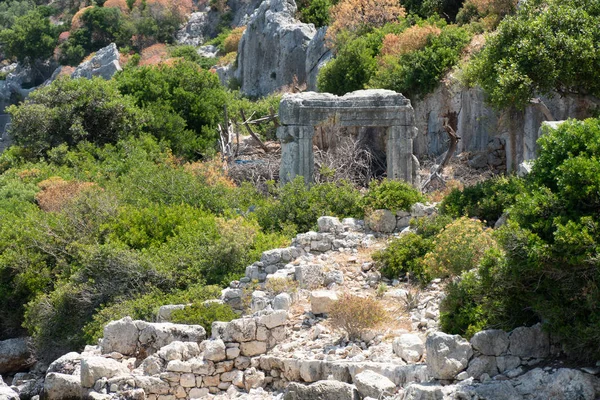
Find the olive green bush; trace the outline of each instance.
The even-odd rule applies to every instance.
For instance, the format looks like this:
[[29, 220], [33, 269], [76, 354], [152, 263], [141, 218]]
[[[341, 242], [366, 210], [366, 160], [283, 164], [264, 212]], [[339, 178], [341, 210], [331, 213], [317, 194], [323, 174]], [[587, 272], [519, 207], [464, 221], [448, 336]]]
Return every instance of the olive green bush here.
[[402, 210], [409, 211], [414, 204], [418, 202], [424, 202], [425, 198], [419, 191], [406, 182], [401, 181], [384, 179], [380, 182], [376, 181], [372, 181], [368, 191], [363, 198], [362, 201], [364, 208], [372, 210], [381, 209], [396, 211]]
[[[597, 118], [584, 121], [568, 121], [555, 130], [550, 130], [539, 139], [540, 155], [529, 177], [530, 181], [510, 209], [508, 223], [497, 231], [494, 235], [503, 252], [490, 258], [484, 256], [478, 271], [472, 273], [470, 279], [458, 282], [443, 306], [446, 314], [441, 323], [457, 332], [472, 327], [489, 326], [515, 327], [521, 324], [542, 321], [545, 327], [558, 338], [569, 355], [576, 358], [595, 359], [600, 356], [600, 352], [595, 344], [600, 336], [598, 304], [600, 300], [600, 269], [597, 262], [600, 239], [597, 220], [600, 203], [597, 195], [600, 191], [600, 179], [596, 169], [597, 159], [600, 155], [600, 122]], [[484, 314], [462, 312], [458, 306], [462, 304], [480, 304]], [[459, 319], [463, 321], [459, 324], [451, 323]]]
[[548, 95], [556, 91], [563, 94], [570, 93], [584, 93], [597, 96], [600, 92], [600, 84], [597, 78], [597, 72], [600, 67], [600, 56], [593, 45], [600, 40], [600, 29], [597, 23], [600, 12], [600, 7], [595, 0], [536, 0], [526, 2], [519, 8], [514, 16], [509, 16], [500, 23], [497, 33], [488, 37], [485, 47], [470, 63], [467, 75], [472, 82], [478, 84], [487, 92], [491, 104], [498, 108], [512, 107], [523, 108], [529, 104], [531, 98], [544, 94]]
[[196, 302], [190, 306], [186, 306], [183, 310], [174, 310], [172, 313], [172, 320], [174, 323], [195, 324], [203, 326], [206, 331], [208, 336], [210, 336], [212, 331], [212, 323], [216, 321], [228, 322], [238, 317], [238, 316], [229, 305], [215, 302]]
[[525, 180], [516, 176], [498, 176], [464, 188], [463, 190], [453, 189], [443, 200], [440, 206], [440, 211], [444, 214], [457, 218], [461, 216], [476, 217], [486, 222], [489, 226], [493, 226], [500, 217], [502, 213], [515, 203], [517, 196], [525, 190]]

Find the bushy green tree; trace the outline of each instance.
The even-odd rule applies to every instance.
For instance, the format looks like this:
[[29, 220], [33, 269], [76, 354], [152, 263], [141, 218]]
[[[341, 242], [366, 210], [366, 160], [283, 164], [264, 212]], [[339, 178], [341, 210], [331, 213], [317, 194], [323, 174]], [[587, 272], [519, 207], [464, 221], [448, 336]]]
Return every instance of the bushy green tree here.
[[312, 0], [306, 4], [299, 4], [300, 21], [314, 24], [317, 28], [329, 25], [329, 10], [335, 2], [333, 2], [330, 0]]
[[6, 29], [12, 27], [13, 24], [16, 18], [20, 17], [26, 14], [30, 11], [34, 9], [36, 5], [34, 1], [30, 0], [8, 0], [0, 3], [0, 29]]
[[50, 57], [53, 53], [58, 40], [58, 31], [50, 23], [49, 19], [39, 10], [32, 10], [26, 14], [15, 19], [11, 27], [0, 32], [0, 42], [3, 47], [3, 51], [10, 57], [14, 57], [25, 63], [32, 63], [38, 60], [44, 60]]
[[[441, 319], [444, 326], [453, 326], [451, 321], [460, 313], [463, 321], [460, 330], [470, 326], [492, 325], [510, 328], [526, 323], [541, 321], [558, 338], [571, 356], [595, 360], [600, 354], [600, 349], [595, 345], [600, 337], [600, 312], [597, 306], [600, 302], [600, 266], [597, 259], [600, 246], [600, 229], [597, 218], [600, 211], [600, 181], [597, 160], [600, 155], [600, 122], [597, 118], [584, 121], [568, 121], [555, 130], [549, 130], [539, 140], [540, 156], [528, 178], [530, 182], [509, 209], [509, 222], [496, 233], [497, 240], [504, 252], [484, 259], [478, 271], [455, 287], [444, 308], [446, 315]], [[482, 304], [483, 316], [462, 314], [457, 305], [461, 303]]]
[[120, 139], [140, 132], [144, 122], [143, 115], [130, 98], [120, 94], [113, 82], [97, 78], [90, 80], [65, 78], [57, 80], [50, 85], [33, 92], [24, 103], [7, 108], [12, 117], [11, 134], [16, 144], [25, 147], [32, 155], [40, 156], [53, 147], [65, 143], [71, 146], [83, 141], [87, 141], [100, 145], [116, 142]]
[[227, 98], [225, 90], [221, 85], [217, 76], [213, 73], [203, 70], [196, 64], [184, 60], [171, 65], [163, 65], [148, 67], [137, 67], [124, 70], [116, 79], [119, 90], [126, 95], [131, 95], [139, 106], [144, 107], [156, 106], [158, 104], [180, 116], [186, 122], [187, 128], [195, 133], [193, 141], [185, 145], [192, 150], [184, 154], [189, 157], [197, 157], [211, 148], [215, 145], [217, 137], [216, 125], [222, 119], [223, 107]]
[[499, 108], [514, 106], [522, 108], [528, 104], [531, 98], [541, 94], [547, 95], [553, 92], [590, 94], [596, 96], [600, 94], [600, 83], [597, 78], [597, 72], [600, 67], [600, 55], [596, 45], [600, 40], [600, 28], [597, 23], [600, 13], [600, 5], [595, 0], [531, 0], [523, 3], [515, 15], [505, 18], [499, 26], [497, 32], [489, 36], [485, 46], [479, 55], [473, 59], [469, 67], [469, 77], [487, 92], [490, 103]]
[[465, 0], [404, 0], [402, 3], [409, 13], [415, 14], [423, 18], [428, 18], [432, 16], [439, 16], [444, 18], [449, 22], [453, 22], [455, 19]]

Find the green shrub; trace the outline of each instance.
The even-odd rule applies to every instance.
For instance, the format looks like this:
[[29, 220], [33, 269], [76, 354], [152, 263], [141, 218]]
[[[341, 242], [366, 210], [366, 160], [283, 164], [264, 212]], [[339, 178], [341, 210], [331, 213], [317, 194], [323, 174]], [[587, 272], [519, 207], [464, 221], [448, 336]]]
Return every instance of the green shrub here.
[[505, 18], [500, 24], [496, 33], [489, 36], [483, 49], [471, 62], [468, 68], [470, 79], [485, 90], [491, 104], [498, 108], [512, 107], [523, 108], [529, 104], [531, 98], [541, 95], [548, 95], [555, 91], [562, 93], [578, 93], [583, 89], [587, 94], [600, 95], [600, 83], [597, 78], [597, 72], [600, 67], [600, 55], [595, 49], [594, 44], [600, 40], [600, 28], [597, 23], [600, 12], [597, 2], [593, 0], [537, 0], [529, 1], [517, 10], [516, 15]]
[[380, 266], [380, 270], [384, 276], [391, 279], [395, 279], [404, 275], [408, 274], [413, 277], [424, 283], [428, 282], [430, 278], [425, 271], [423, 261], [424, 256], [432, 249], [432, 241], [421, 236], [415, 233], [409, 232], [392, 241], [386, 249], [377, 252], [373, 254], [373, 260], [377, 262]]
[[458, 189], [452, 190], [443, 200], [440, 206], [440, 211], [444, 214], [457, 218], [461, 216], [476, 217], [486, 222], [489, 226], [493, 226], [495, 223], [506, 210], [515, 203], [517, 196], [525, 190], [525, 183], [523, 179], [515, 176], [506, 177], [502, 176], [498, 176], [476, 184], [472, 186], [465, 187], [462, 191]]
[[117, 86], [123, 94], [132, 96], [139, 106], [153, 111], [161, 108], [164, 113], [173, 112], [184, 120], [187, 128], [195, 134], [193, 138], [186, 134], [186, 141], [182, 142], [178, 135], [165, 133], [164, 137], [177, 144], [177, 149], [187, 150], [180, 155], [190, 158], [196, 158], [214, 148], [217, 138], [216, 126], [222, 119], [223, 107], [227, 99], [226, 91], [221, 85], [216, 74], [203, 70], [193, 63], [183, 61], [170, 65], [128, 68], [116, 77]]
[[463, 272], [477, 267], [479, 262], [487, 250], [496, 246], [496, 244], [489, 231], [483, 225], [480, 221], [467, 218], [468, 217], [461, 217], [444, 228], [439, 234], [434, 237], [431, 251], [425, 257], [423, 261], [426, 273], [435, 278], [460, 275]]
[[424, 238], [432, 238], [442, 231], [445, 227], [453, 222], [453, 218], [447, 215], [433, 214], [433, 215], [420, 218], [414, 218], [410, 221], [410, 225], [416, 232], [418, 234]]
[[316, 28], [318, 28], [329, 25], [329, 10], [334, 3], [330, 0], [312, 0], [305, 4], [299, 4], [299, 11], [300, 15], [299, 18], [302, 22], [306, 23], [310, 23], [314, 24]]
[[0, 43], [2, 44], [3, 52], [9, 57], [15, 57], [20, 61], [26, 63], [33, 63], [37, 60], [45, 60], [51, 56], [58, 41], [58, 31], [55, 27], [51, 25], [50, 20], [39, 10], [32, 10], [26, 14], [15, 19], [11, 27], [0, 32]]
[[63, 143], [73, 146], [82, 141], [87, 141], [100, 145], [115, 143], [122, 138], [139, 133], [143, 122], [142, 115], [131, 99], [120, 94], [112, 81], [106, 81], [100, 78], [88, 79], [77, 79], [63, 78], [55, 81], [50, 85], [34, 91], [23, 104], [11, 106], [7, 109], [12, 118], [11, 134], [16, 144], [22, 146], [35, 158], [45, 155], [46, 151]]
[[329, 62], [319, 71], [318, 78], [318, 87], [319, 91], [332, 93], [338, 95], [342, 95], [352, 91], [364, 89], [377, 68], [377, 62], [375, 58], [377, 51], [374, 47], [378, 45], [367, 35], [350, 41], [338, 49], [335, 59]]
[[465, 29], [453, 26], [444, 27], [440, 35], [432, 35], [427, 39], [427, 43], [424, 48], [406, 53], [399, 56], [384, 56], [380, 66], [370, 80], [369, 87], [390, 89], [401, 93], [410, 98], [421, 97], [433, 91], [447, 72], [459, 62], [463, 48], [470, 42], [470, 35]]
[[181, 310], [174, 310], [172, 313], [172, 320], [174, 323], [195, 324], [203, 326], [206, 331], [208, 336], [210, 336], [212, 331], [212, 323], [216, 321], [228, 322], [238, 317], [238, 316], [229, 305], [215, 302], [195, 302], [192, 306], [187, 306]]
[[155, 321], [160, 306], [168, 304], [181, 304], [204, 301], [218, 298], [221, 292], [221, 288], [217, 286], [204, 286], [203, 281], [183, 290], [178, 290], [173, 292], [167, 293], [157, 289], [153, 289], [148, 293], [129, 299], [122, 299], [104, 307], [94, 314], [91, 322], [87, 323], [83, 329], [85, 334], [85, 338], [88, 343], [94, 343], [103, 336], [103, 330], [105, 325], [111, 321], [118, 320], [128, 316], [135, 320], [142, 320], [151, 322]]
[[[531, 182], [517, 198], [511, 209], [508, 223], [497, 231], [495, 236], [504, 253], [501, 257], [484, 258], [472, 284], [456, 288], [467, 303], [482, 304], [481, 308], [485, 313], [480, 319], [474, 314], [456, 330], [467, 329], [467, 325], [480, 326], [498, 326], [508, 329], [542, 320], [547, 330], [558, 338], [571, 357], [594, 360], [600, 356], [600, 352], [595, 344], [600, 336], [598, 304], [600, 300], [600, 271], [597, 261], [597, 250], [600, 246], [600, 229], [597, 220], [600, 204], [597, 200], [600, 183], [594, 164], [600, 155], [600, 125], [597, 120], [567, 122], [559, 129], [548, 131], [540, 141], [540, 158], [528, 178]], [[446, 317], [447, 324], [462, 313], [457, 306], [451, 306]]]
[[394, 211], [402, 210], [409, 211], [414, 204], [418, 202], [424, 202], [425, 198], [420, 192], [409, 184], [401, 181], [391, 180], [386, 179], [380, 182], [373, 181], [370, 186], [368, 191], [363, 198], [362, 203], [365, 209], [369, 209], [373, 210], [380, 209], [384, 209]]
[[360, 218], [363, 214], [360, 203], [361, 196], [359, 191], [346, 182], [314, 184], [308, 188], [305, 183], [303, 177], [296, 177], [293, 181], [279, 188], [271, 190], [275, 199], [266, 203], [256, 211], [258, 222], [263, 229], [273, 231], [280, 231], [288, 229], [297, 232], [305, 232], [311, 230], [316, 224], [318, 218], [322, 216], [355, 217]]

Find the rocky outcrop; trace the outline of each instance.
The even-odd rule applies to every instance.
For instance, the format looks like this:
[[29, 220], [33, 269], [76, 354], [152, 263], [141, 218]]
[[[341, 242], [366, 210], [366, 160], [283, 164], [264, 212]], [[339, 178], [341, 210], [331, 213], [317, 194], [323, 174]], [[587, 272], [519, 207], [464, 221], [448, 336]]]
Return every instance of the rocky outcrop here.
[[113, 43], [112, 43], [107, 46], [97, 51], [92, 58], [80, 64], [71, 75], [72, 78], [79, 78], [81, 77], [89, 79], [93, 77], [100, 77], [106, 80], [111, 79], [114, 74], [122, 70], [119, 62], [120, 56], [117, 46]]
[[[505, 168], [514, 172], [522, 161], [535, 158], [537, 153], [536, 142], [540, 134], [539, 128], [546, 119], [538, 107], [531, 106], [522, 111], [505, 110], [501, 112], [494, 109], [486, 103], [486, 96], [481, 88], [464, 88], [457, 80], [450, 76], [431, 93], [420, 99], [414, 99], [415, 121], [419, 134], [413, 143], [416, 156], [431, 155], [439, 155], [447, 150], [447, 135], [443, 127], [443, 119], [446, 114], [456, 118], [456, 131], [461, 138], [458, 144], [457, 153], [470, 152], [475, 156], [481, 155], [473, 166], [478, 167], [491, 167], [495, 169]], [[583, 119], [591, 116], [591, 112], [595, 107], [588, 97], [562, 96], [556, 95], [552, 97], [541, 97], [550, 110], [556, 120], [572, 118]], [[504, 158], [499, 156], [498, 152], [504, 152]]]
[[205, 42], [205, 37], [209, 28], [208, 19], [208, 12], [203, 11], [201, 12], [195, 12], [190, 15], [187, 21], [181, 29], [176, 34], [176, 42], [182, 45], [186, 45], [199, 46]]
[[471, 345], [464, 339], [457, 335], [450, 335], [440, 332], [433, 332], [428, 336], [426, 341], [427, 363], [430, 375], [436, 379], [453, 379], [462, 371], [467, 368], [469, 360], [473, 354]]
[[307, 79], [306, 69], [307, 51], [310, 41], [316, 35], [316, 30], [312, 24], [304, 24], [295, 19], [297, 7], [294, 0], [265, 0], [252, 15], [238, 46], [238, 67], [235, 76], [239, 83], [241, 91], [252, 97], [263, 96], [273, 92], [296, 81], [300, 85], [305, 83]]
[[330, 47], [327, 46], [325, 36], [326, 38], [327, 27], [321, 27], [307, 45], [306, 66], [306, 78], [307, 90], [312, 91], [317, 91], [317, 77], [320, 70], [325, 64], [333, 58], [333, 53]]
[[0, 341], [0, 374], [11, 373], [27, 370], [35, 361], [31, 351], [32, 346], [30, 338], [14, 338], [9, 340]]

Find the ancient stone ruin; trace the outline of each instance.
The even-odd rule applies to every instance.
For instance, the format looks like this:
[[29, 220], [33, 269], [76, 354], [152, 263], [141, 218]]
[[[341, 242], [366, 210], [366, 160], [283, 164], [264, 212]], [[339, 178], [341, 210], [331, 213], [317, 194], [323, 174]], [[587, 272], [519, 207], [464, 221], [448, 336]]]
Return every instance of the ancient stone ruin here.
[[302, 175], [307, 183], [312, 181], [314, 167], [313, 140], [316, 127], [332, 124], [343, 127], [377, 127], [385, 129], [386, 143], [387, 177], [391, 179], [400, 179], [416, 185], [419, 162], [413, 154], [413, 140], [418, 132], [414, 123], [414, 111], [409, 100], [401, 94], [388, 90], [360, 90], [339, 97], [331, 94], [310, 92], [283, 95], [279, 109], [279, 117], [281, 125], [278, 129], [277, 136], [281, 140], [282, 158], [280, 172], [280, 179], [282, 184]]

